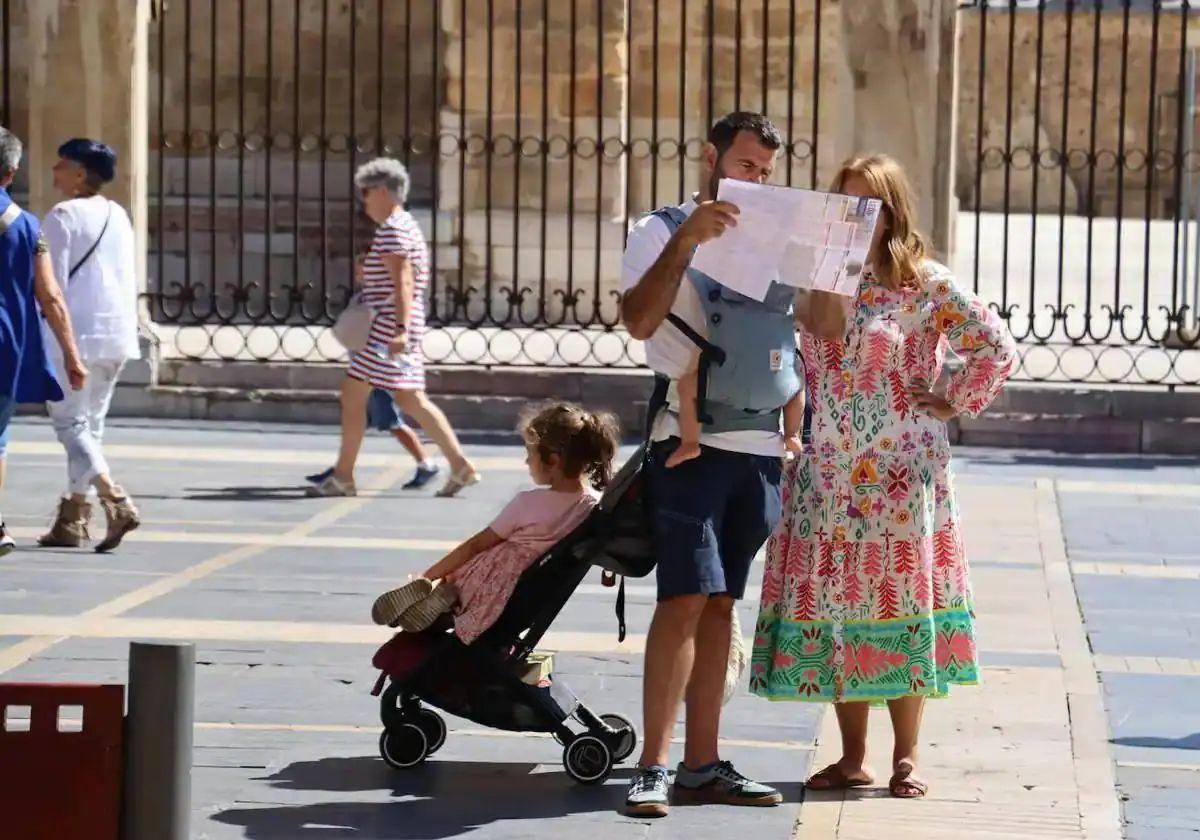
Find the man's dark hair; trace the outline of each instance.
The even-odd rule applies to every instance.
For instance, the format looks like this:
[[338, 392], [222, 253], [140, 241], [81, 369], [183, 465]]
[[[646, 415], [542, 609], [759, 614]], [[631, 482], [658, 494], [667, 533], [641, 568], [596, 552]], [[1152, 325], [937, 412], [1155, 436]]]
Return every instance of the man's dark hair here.
[[784, 143], [779, 131], [765, 115], [756, 112], [738, 111], [726, 115], [716, 122], [709, 131], [708, 141], [715, 146], [719, 157], [729, 149], [739, 132], [744, 131], [751, 132], [764, 147], [774, 150], [779, 149]]

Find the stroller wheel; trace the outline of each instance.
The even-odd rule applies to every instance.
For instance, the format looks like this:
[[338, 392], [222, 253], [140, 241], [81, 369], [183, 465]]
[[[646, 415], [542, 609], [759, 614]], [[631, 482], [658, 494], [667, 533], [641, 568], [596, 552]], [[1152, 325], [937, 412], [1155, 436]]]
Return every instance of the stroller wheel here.
[[601, 721], [621, 734], [609, 744], [612, 750], [614, 762], [621, 762], [632, 754], [637, 744], [637, 732], [631, 721], [621, 715], [613, 713], [607, 713], [600, 716]]
[[427, 743], [427, 752], [431, 755], [441, 748], [445, 742], [447, 734], [447, 726], [441, 715], [427, 708], [422, 708], [416, 714], [412, 722], [419, 726], [425, 736]]
[[563, 764], [567, 772], [575, 781], [586, 784], [599, 783], [608, 777], [612, 770], [613, 764], [612, 754], [607, 744], [599, 737], [589, 734], [582, 734], [573, 739], [564, 750]]
[[429, 755], [428, 743], [421, 727], [412, 723], [404, 723], [393, 729], [386, 729], [381, 733], [379, 745], [380, 753], [385, 762], [394, 769], [407, 769], [421, 764]]

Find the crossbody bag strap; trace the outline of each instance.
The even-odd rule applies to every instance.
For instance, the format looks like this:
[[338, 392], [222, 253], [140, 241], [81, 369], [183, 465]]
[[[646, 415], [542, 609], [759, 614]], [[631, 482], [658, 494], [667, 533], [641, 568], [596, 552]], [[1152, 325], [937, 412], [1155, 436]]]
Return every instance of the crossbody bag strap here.
[[67, 279], [72, 279], [75, 275], [93, 254], [103, 239], [109, 225], [112, 213], [112, 201], [107, 201], [107, 212], [104, 224], [97, 238], [88, 250], [83, 256], [70, 270]]

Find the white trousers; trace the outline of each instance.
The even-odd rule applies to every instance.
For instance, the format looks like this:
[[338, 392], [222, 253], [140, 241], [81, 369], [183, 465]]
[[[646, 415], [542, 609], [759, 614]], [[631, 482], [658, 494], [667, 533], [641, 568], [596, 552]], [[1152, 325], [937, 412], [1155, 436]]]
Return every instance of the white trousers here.
[[80, 391], [74, 391], [64, 384], [65, 399], [60, 402], [47, 402], [48, 414], [60, 442], [66, 450], [70, 494], [87, 495], [95, 476], [109, 473], [109, 467], [104, 457], [101, 445], [106, 417], [120, 372], [125, 364], [125, 360], [99, 360], [87, 363], [88, 375], [85, 385]]

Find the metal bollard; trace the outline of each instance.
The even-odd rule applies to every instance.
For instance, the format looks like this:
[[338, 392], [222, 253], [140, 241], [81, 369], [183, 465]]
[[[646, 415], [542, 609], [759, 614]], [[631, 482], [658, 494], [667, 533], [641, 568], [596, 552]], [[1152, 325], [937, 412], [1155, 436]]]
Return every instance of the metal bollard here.
[[122, 829], [123, 840], [189, 840], [190, 828], [195, 653], [193, 644], [163, 644], [134, 642], [130, 644], [128, 699]]

